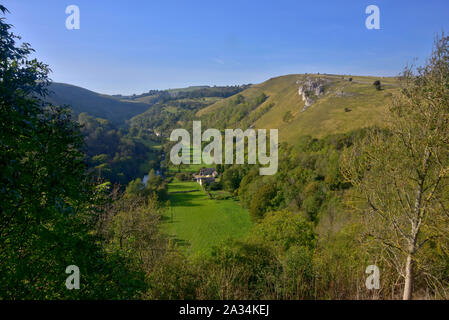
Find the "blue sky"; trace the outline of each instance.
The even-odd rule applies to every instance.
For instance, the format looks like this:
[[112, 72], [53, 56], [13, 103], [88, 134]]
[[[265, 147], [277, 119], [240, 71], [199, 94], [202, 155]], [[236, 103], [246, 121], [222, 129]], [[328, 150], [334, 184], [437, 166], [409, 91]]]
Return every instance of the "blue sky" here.
[[[152, 89], [178, 88], [193, 85], [225, 85], [262, 82], [273, 76], [294, 73], [328, 73], [370, 75], [397, 75], [407, 63], [417, 58], [420, 63], [430, 54], [434, 36], [442, 30], [449, 32], [449, 0], [388, 0], [380, 1], [348, 0], [278, 1], [246, 0], [209, 1], [95, 0], [0, 0], [11, 11], [6, 20], [15, 26], [14, 31], [33, 46], [39, 59], [50, 65], [53, 80], [81, 86], [101, 93], [120, 94], [142, 93]], [[66, 6], [76, 4], [80, 9], [81, 30], [66, 30]], [[365, 8], [369, 5], [377, 5], [380, 9], [380, 30], [367, 30]]]

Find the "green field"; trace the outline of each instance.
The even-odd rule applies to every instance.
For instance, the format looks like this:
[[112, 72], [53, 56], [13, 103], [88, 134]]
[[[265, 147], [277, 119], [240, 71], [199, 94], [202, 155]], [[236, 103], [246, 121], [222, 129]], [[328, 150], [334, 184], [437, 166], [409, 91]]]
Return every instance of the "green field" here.
[[237, 238], [246, 235], [251, 227], [251, 223], [249, 213], [239, 205], [237, 201], [233, 200], [216, 200], [210, 199], [200, 185], [195, 182], [181, 182], [176, 180], [169, 184], [169, 188], [171, 207], [165, 212], [163, 228], [178, 245], [183, 250], [188, 254], [203, 253], [209, 252], [212, 246], [230, 237]]
[[[210, 158], [202, 158], [200, 164], [193, 164], [193, 162], [199, 159], [198, 157], [194, 157], [193, 150], [193, 146], [186, 146], [189, 148], [190, 158], [191, 164], [187, 165], [183, 165], [179, 168], [175, 165], [170, 165], [168, 169], [170, 173], [183, 172], [194, 173], [198, 173], [198, 172], [201, 168], [208, 167], [206, 168], [215, 167], [217, 166], [214, 164], [207, 164], [204, 162], [205, 160], [209, 162], [212, 160]], [[198, 151], [202, 152], [202, 149]]]

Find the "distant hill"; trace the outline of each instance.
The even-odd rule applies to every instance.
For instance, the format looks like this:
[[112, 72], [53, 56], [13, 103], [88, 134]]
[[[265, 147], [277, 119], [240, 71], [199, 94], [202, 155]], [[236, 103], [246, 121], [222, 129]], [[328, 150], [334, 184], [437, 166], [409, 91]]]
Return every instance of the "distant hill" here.
[[250, 87], [250, 85], [238, 85], [234, 86], [216, 86], [212, 87], [206, 86], [187, 87], [187, 88], [163, 90], [153, 90], [141, 95], [128, 97], [136, 101], [152, 103], [152, 107], [145, 112], [134, 117], [130, 121], [131, 132], [140, 132], [139, 135], [142, 135], [142, 131], [163, 133], [163, 135], [168, 133], [173, 129], [184, 125], [191, 126], [191, 122], [194, 118], [196, 112], [216, 102], [236, 94]]
[[177, 88], [169, 89], [165, 90], [168, 91], [170, 93], [175, 93], [175, 94], [179, 92], [190, 92], [195, 91], [201, 89], [207, 89], [211, 87], [209, 86], [188, 86], [190, 87], [182, 88]]
[[61, 83], [52, 83], [48, 89], [52, 92], [47, 99], [47, 101], [55, 105], [70, 105], [75, 115], [85, 112], [93, 116], [109, 120], [113, 123], [119, 125], [124, 124], [126, 120], [144, 112], [151, 106], [149, 104], [133, 101], [123, 101], [116, 97], [100, 94], [77, 86]]
[[[287, 141], [294, 145], [298, 137], [305, 135], [320, 137], [335, 133], [341, 133], [376, 124], [381, 124], [382, 116], [393, 94], [398, 89], [398, 79], [390, 77], [372, 77], [329, 75], [315, 75], [293, 74], [270, 79], [260, 84], [254, 85], [238, 94], [219, 101], [197, 112], [196, 117], [203, 120], [207, 126], [221, 129], [227, 128], [279, 128], [279, 141]], [[308, 82], [313, 92], [300, 95], [299, 87]], [[373, 83], [378, 79], [381, 83], [381, 90], [377, 90]], [[306, 98], [309, 93], [311, 98]], [[311, 103], [310, 107], [305, 105]]]
[[237, 85], [233, 86], [192, 86], [184, 88], [161, 90], [150, 90], [149, 92], [138, 95], [128, 96], [123, 96], [122, 99], [126, 101], [130, 100], [152, 104], [159, 103], [164, 103], [170, 100], [177, 100], [187, 98], [193, 99], [200, 98], [211, 98], [209, 97], [225, 98], [233, 95], [249, 87], [251, 85]]
[[[336, 133], [341, 133], [376, 124], [382, 124], [383, 114], [393, 94], [398, 88], [398, 79], [391, 77], [348, 76], [321, 74], [291, 74], [270, 79], [260, 84], [252, 85], [217, 87], [201, 86], [167, 90], [152, 90], [144, 94], [131, 96], [111, 96], [99, 94], [92, 91], [71, 85], [59, 83], [53, 83], [50, 88], [53, 92], [47, 100], [58, 105], [67, 104], [71, 106], [75, 114], [86, 112], [93, 116], [107, 119], [116, 124], [124, 124], [128, 119], [133, 132], [153, 130], [160, 132], [167, 132], [176, 127], [189, 127], [194, 119], [203, 120], [203, 128], [216, 128], [220, 129], [231, 128], [279, 128], [279, 139], [295, 145], [299, 137], [306, 135], [321, 137]], [[378, 79], [382, 85], [379, 91], [374, 84]], [[303, 93], [298, 89], [303, 86]]]

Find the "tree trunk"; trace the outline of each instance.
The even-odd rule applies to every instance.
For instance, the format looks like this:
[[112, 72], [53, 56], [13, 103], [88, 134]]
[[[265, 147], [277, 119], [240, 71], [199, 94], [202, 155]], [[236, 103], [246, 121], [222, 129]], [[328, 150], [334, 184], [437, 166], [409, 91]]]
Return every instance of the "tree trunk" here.
[[419, 175], [419, 184], [416, 193], [415, 205], [413, 214], [414, 218], [412, 221], [411, 236], [408, 252], [405, 270], [405, 282], [403, 296], [403, 300], [410, 300], [412, 297], [413, 283], [414, 255], [417, 249], [417, 242], [420, 229], [422, 221], [423, 212], [422, 205], [422, 201], [424, 187], [424, 183], [426, 178], [429, 166], [429, 159], [431, 154], [428, 148], [426, 147], [425, 155], [423, 161], [423, 167], [422, 174]]
[[406, 274], [405, 279], [405, 283], [403, 295], [403, 300], [409, 300], [412, 298], [413, 276], [413, 272], [414, 262], [412, 254], [408, 254], [406, 264], [406, 271], [405, 269]]

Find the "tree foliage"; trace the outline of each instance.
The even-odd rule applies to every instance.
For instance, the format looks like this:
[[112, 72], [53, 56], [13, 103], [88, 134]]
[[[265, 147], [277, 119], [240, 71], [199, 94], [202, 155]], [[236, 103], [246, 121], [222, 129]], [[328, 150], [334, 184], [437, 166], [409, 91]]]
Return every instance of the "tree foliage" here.
[[[33, 51], [27, 43], [18, 44], [20, 38], [12, 34], [10, 26], [0, 17], [0, 119], [0, 212], [0, 297], [8, 299], [112, 298], [133, 297], [136, 287], [127, 285], [125, 289], [121, 284], [126, 284], [127, 270], [122, 268], [125, 262], [113, 253], [107, 257], [97, 242], [98, 238], [92, 233], [96, 219], [96, 206], [102, 203], [103, 196], [100, 189], [90, 182], [83, 159], [83, 139], [78, 124], [72, 120], [69, 110], [45, 104], [42, 99], [47, 93], [49, 67], [35, 59], [30, 60], [29, 56]], [[65, 286], [66, 268], [70, 265], [78, 265], [81, 273], [81, 289], [69, 291]], [[120, 272], [123, 282], [116, 279]]]
[[366, 138], [357, 143], [347, 155], [345, 168], [346, 177], [357, 190], [354, 198], [354, 206], [361, 210], [370, 237], [384, 247], [383, 257], [393, 265], [404, 280], [403, 299], [411, 299], [414, 281], [426, 278], [442, 296], [447, 296], [447, 280], [431, 274], [429, 267], [425, 265], [426, 255], [431, 252], [433, 247], [438, 246], [447, 254], [448, 198], [447, 193], [449, 186], [449, 37], [443, 36], [435, 41], [433, 54], [425, 66], [417, 69], [416, 74], [412, 68], [407, 68], [402, 75], [402, 90], [393, 98], [386, 130], [372, 130]]

